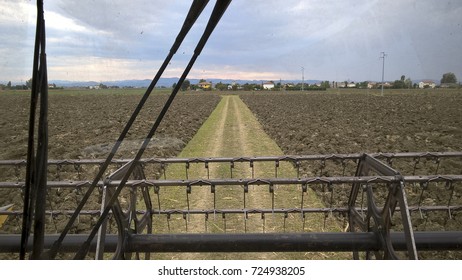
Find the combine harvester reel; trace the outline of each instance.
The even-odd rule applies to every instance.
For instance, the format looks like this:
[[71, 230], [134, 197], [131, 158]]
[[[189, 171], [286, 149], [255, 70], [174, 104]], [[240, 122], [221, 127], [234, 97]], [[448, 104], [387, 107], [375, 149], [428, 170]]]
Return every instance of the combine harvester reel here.
[[[62, 258], [85, 259], [123, 259], [138, 258], [149, 259], [152, 253], [185, 252], [351, 252], [354, 259], [417, 259], [421, 251], [462, 250], [462, 237], [460, 213], [462, 209], [461, 187], [462, 175], [442, 174], [444, 163], [460, 166], [462, 152], [430, 153], [356, 154], [222, 158], [143, 158], [143, 153], [212, 32], [232, 0], [217, 0], [204, 33], [198, 43], [191, 60], [141, 146], [133, 159], [113, 159], [116, 153], [160, 77], [208, 2], [194, 0], [184, 23], [168, 55], [106, 159], [47, 160], [47, 86], [43, 2], [38, 0], [38, 18], [30, 117], [28, 160], [0, 161], [1, 173], [12, 175], [0, 184], [0, 189], [16, 194], [23, 199], [23, 205], [0, 205], [0, 219], [4, 234], [0, 234], [0, 253], [24, 259], [49, 259]], [[211, 178], [209, 170], [215, 166], [229, 166], [228, 178]], [[168, 178], [166, 169], [174, 165], [184, 167], [185, 178]], [[255, 177], [255, 170], [264, 164], [274, 169], [274, 175], [263, 178]], [[204, 207], [197, 208], [189, 202], [195, 193], [206, 193]], [[282, 188], [290, 190], [296, 203], [281, 205], [278, 200], [283, 194]], [[296, 176], [289, 178], [281, 177], [280, 167], [283, 163], [296, 170]], [[231, 189], [241, 197], [225, 207], [220, 203]], [[324, 222], [324, 229], [313, 232], [309, 225], [311, 216]], [[415, 173], [419, 164], [434, 165], [432, 175]], [[322, 201], [322, 207], [315, 207], [307, 203], [309, 196], [315, 196]], [[192, 167], [202, 170], [203, 178], [192, 178], [189, 173]], [[234, 178], [236, 166], [247, 171], [250, 176]], [[250, 203], [253, 195], [267, 201], [260, 207]], [[165, 201], [182, 200], [182, 207], [171, 208]], [[257, 231], [250, 221], [256, 217], [261, 221], [261, 226]], [[39, 106], [38, 134], [35, 135], [35, 114]], [[280, 221], [279, 225], [269, 228], [266, 224], [271, 219]], [[174, 198], [168, 198], [171, 189], [179, 190]], [[336, 230], [329, 231], [326, 222], [335, 224]], [[337, 176], [325, 176], [326, 169]], [[74, 204], [59, 203], [73, 200]], [[34, 137], [38, 140], [36, 149]]]

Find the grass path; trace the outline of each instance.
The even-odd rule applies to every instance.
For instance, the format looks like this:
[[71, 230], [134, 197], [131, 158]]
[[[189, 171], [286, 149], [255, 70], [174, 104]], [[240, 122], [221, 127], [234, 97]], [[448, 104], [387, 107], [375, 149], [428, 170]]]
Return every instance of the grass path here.
[[[224, 96], [214, 111], [178, 157], [242, 157], [276, 155], [283, 155], [282, 151], [277, 145], [263, 130], [260, 124], [251, 112], [237, 95]], [[274, 203], [274, 208], [301, 208], [301, 186], [275, 186], [274, 199], [266, 186], [250, 186], [244, 202], [244, 192], [242, 186], [229, 186], [217, 187], [214, 196], [209, 186], [193, 187], [191, 192], [188, 196], [183, 188], [171, 188], [167, 191], [161, 190], [160, 201], [162, 209], [187, 209], [188, 205], [190, 209], [241, 209], [265, 208], [270, 210]], [[258, 214], [249, 215], [246, 220], [242, 214], [228, 215], [224, 220], [221, 216], [210, 217], [206, 221], [203, 215], [192, 215], [188, 217], [172, 216], [166, 226], [164, 221], [158, 221], [158, 233], [179, 232], [237, 233], [242, 232], [317, 232], [325, 230], [334, 231], [340, 231], [341, 227], [334, 224], [333, 228], [324, 229], [324, 216], [314, 215], [307, 215], [304, 220], [300, 215], [293, 214], [286, 217], [281, 214], [274, 214], [266, 215], [264, 219]], [[310, 259], [349, 258], [345, 254], [331, 253], [260, 253], [256, 254], [246, 253], [218, 253], [198, 254], [188, 253], [186, 254], [158, 254], [154, 257], [173, 259]], [[188, 179], [203, 178], [231, 178], [231, 169], [229, 163], [223, 164], [209, 164], [209, 173], [203, 164], [191, 164], [188, 170]], [[275, 170], [274, 163], [254, 163], [254, 177], [259, 178], [275, 178]], [[248, 163], [236, 163], [232, 171], [232, 177], [237, 178], [249, 178], [252, 174], [252, 170]], [[167, 168], [167, 179], [186, 179], [185, 165], [172, 165]], [[278, 171], [278, 177], [296, 177], [296, 171], [290, 164], [281, 162]], [[305, 196], [304, 203], [313, 207], [323, 207], [322, 203], [318, 200], [314, 193], [309, 191]]]

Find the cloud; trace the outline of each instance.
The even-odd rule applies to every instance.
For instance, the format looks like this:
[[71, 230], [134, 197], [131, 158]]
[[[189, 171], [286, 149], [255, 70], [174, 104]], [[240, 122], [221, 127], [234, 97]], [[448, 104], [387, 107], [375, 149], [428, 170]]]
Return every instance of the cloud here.
[[[462, 32], [461, 21], [462, 5], [461, 1], [411, 0], [394, 1], [364, 0], [348, 1], [320, 0], [303, 1], [299, 0], [234, 0], [210, 38], [190, 76], [207, 73], [215, 77], [224, 76], [243, 77], [259, 79], [265, 74], [269, 78], [296, 79], [300, 77], [300, 66], [304, 66], [309, 79], [361, 80], [376, 79], [380, 76], [381, 66], [379, 55], [381, 51], [387, 52], [386, 77], [391, 80], [398, 79], [402, 74], [416, 78], [440, 78], [443, 72], [454, 72], [458, 77], [462, 77], [462, 55], [459, 49], [462, 44]], [[81, 77], [85, 70], [77, 68], [80, 62], [92, 61], [90, 75], [103, 76], [109, 79], [120, 79], [127, 75], [143, 78], [152, 76], [151, 71], [160, 65], [180, 29], [192, 1], [137, 0], [131, 1], [82, 0], [78, 1], [54, 0], [45, 3], [45, 16], [47, 23], [47, 55], [55, 64], [59, 61], [60, 68], [51, 68], [50, 77], [62, 78], [63, 73], [76, 72], [72, 77]], [[5, 76], [26, 79], [30, 68], [34, 30], [35, 7], [29, 2], [7, 0], [0, 11], [0, 53], [3, 57], [8, 56], [0, 65]], [[179, 76], [190, 57], [204, 29], [215, 1], [211, 1], [185, 40], [165, 75]]]

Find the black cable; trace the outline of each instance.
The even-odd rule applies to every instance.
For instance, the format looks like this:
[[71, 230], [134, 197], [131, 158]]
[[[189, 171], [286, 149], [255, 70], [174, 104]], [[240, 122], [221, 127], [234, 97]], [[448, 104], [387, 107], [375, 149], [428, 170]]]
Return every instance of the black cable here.
[[24, 261], [27, 248], [28, 238], [29, 238], [34, 208], [33, 201], [35, 201], [35, 197], [33, 189], [35, 185], [35, 166], [34, 143], [35, 119], [37, 105], [37, 101], [39, 93], [39, 83], [38, 79], [39, 73], [40, 48], [43, 37], [42, 33], [43, 29], [42, 27], [43, 23], [43, 0], [37, 0], [37, 16], [36, 31], [34, 52], [33, 65], [30, 108], [29, 117], [28, 145], [27, 154], [26, 177], [24, 192], [24, 198], [21, 236], [20, 259]]

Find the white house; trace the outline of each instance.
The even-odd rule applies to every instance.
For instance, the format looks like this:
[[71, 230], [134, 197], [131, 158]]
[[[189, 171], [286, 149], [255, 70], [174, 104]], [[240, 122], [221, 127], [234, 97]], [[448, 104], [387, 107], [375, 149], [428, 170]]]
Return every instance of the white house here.
[[435, 88], [436, 86], [435, 82], [431, 80], [424, 80], [420, 82], [419, 83], [419, 88], [423, 89], [424, 88]]
[[273, 82], [269, 81], [271, 82], [264, 82], [263, 85], [263, 89], [267, 90], [271, 90], [274, 89], [275, 86]]
[[347, 84], [347, 88], [356, 88], [356, 84], [353, 82], [351, 82]]

